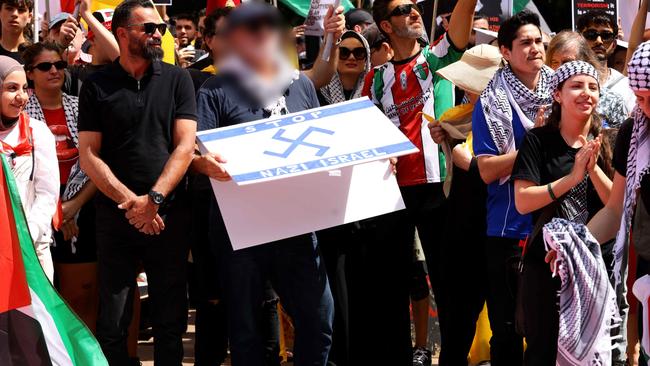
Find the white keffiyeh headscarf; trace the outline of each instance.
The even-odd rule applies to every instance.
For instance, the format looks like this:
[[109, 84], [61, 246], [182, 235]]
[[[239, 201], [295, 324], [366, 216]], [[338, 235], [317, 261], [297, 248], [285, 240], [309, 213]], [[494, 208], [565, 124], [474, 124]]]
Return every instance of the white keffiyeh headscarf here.
[[[626, 170], [626, 187], [624, 199], [624, 209], [621, 223], [614, 248], [615, 260], [614, 273], [616, 286], [622, 283], [623, 259], [629, 247], [629, 232], [636, 203], [638, 190], [645, 175], [650, 172], [650, 120], [637, 105], [633, 113], [633, 124]], [[650, 42], [644, 42], [636, 50], [628, 66], [628, 72], [631, 88], [636, 91], [645, 91], [650, 90]]]
[[546, 251], [554, 250], [557, 254], [555, 265], [562, 283], [559, 293], [559, 303], [560, 307], [559, 320], [558, 349], [556, 365], [565, 366], [602, 366], [611, 364], [612, 338], [609, 331], [620, 322], [615, 292], [611, 285], [601, 253], [600, 245], [584, 225], [555, 217], [551, 222], [545, 225], [543, 231]]
[[[553, 71], [549, 67], [545, 66], [541, 69], [538, 83], [534, 91], [527, 88], [516, 76], [508, 64], [497, 72], [481, 95], [480, 99], [489, 131], [500, 155], [515, 151], [514, 129], [512, 124], [513, 116], [513, 109], [518, 115], [524, 127], [527, 131], [533, 127], [536, 115], [540, 107], [551, 104], [552, 100], [549, 85]], [[501, 178], [500, 183], [502, 184], [508, 181], [510, 176]]]

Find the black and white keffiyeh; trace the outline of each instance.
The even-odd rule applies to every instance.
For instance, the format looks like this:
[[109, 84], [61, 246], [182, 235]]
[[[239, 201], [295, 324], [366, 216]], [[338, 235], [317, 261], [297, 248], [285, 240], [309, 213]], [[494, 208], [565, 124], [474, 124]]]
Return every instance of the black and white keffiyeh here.
[[[626, 185], [623, 214], [614, 249], [614, 276], [616, 285], [622, 284], [623, 262], [629, 247], [629, 236], [631, 224], [637, 199], [637, 192], [645, 175], [650, 172], [650, 120], [637, 105], [632, 114], [633, 124], [626, 169]], [[650, 90], [650, 46], [650, 42], [644, 42], [635, 51], [628, 66], [628, 76], [630, 80], [630, 87], [636, 91]]]
[[550, 84], [549, 88], [551, 92], [552, 92], [558, 89], [560, 84], [561, 84], [570, 78], [576, 75], [587, 75], [593, 77], [599, 84], [598, 74], [597, 70], [590, 64], [586, 62], [582, 61], [572, 61], [564, 64], [557, 69], [553, 74]]
[[638, 91], [645, 91], [650, 90], [650, 41], [646, 41], [638, 46], [631, 59], [628, 64], [628, 74], [630, 89]]
[[546, 251], [554, 250], [557, 254], [555, 265], [561, 280], [561, 287], [559, 293], [559, 302], [560, 306], [557, 365], [566, 366], [586, 366], [609, 365], [611, 362], [612, 338], [609, 331], [620, 322], [616, 300], [616, 294], [609, 280], [599, 244], [589, 231], [585, 225], [558, 218], [554, 218], [551, 222], [545, 225], [543, 229]]
[[[67, 126], [73, 142], [77, 148], [79, 147], [77, 123], [78, 121], [78, 98], [67, 94], [63, 93], [62, 98], [62, 103]], [[81, 170], [78, 160], [72, 167], [62, 198], [63, 201], [67, 201], [73, 198], [89, 180], [88, 176]], [[45, 121], [45, 117], [40, 104], [35, 94], [31, 94], [24, 110], [30, 117], [41, 121]]]
[[[545, 65], [540, 71], [540, 76], [535, 90], [531, 91], [518, 79], [509, 66], [505, 66], [497, 72], [481, 95], [480, 99], [488, 128], [492, 138], [500, 154], [504, 154], [515, 151], [514, 131], [512, 126], [513, 112], [517, 113], [526, 130], [533, 128], [536, 115], [540, 107], [551, 104], [552, 100], [549, 85], [553, 71]], [[501, 179], [501, 185], [509, 180], [509, 176]]]

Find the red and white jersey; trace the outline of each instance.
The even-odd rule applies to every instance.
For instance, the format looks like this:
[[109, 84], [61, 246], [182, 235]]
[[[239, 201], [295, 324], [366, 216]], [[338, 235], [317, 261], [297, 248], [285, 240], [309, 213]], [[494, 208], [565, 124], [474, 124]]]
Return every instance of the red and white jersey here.
[[458, 50], [445, 35], [437, 44], [424, 46], [419, 54], [409, 59], [396, 62], [390, 62], [377, 67], [366, 75], [363, 95], [368, 96], [410, 140], [421, 152], [398, 158], [397, 177], [400, 186], [405, 186], [443, 182], [446, 176], [445, 157], [441, 149], [430, 136], [427, 120], [423, 117], [422, 112], [437, 118], [448, 109], [454, 106], [454, 90], [452, 84], [435, 73], [439, 69], [459, 60], [463, 52]]

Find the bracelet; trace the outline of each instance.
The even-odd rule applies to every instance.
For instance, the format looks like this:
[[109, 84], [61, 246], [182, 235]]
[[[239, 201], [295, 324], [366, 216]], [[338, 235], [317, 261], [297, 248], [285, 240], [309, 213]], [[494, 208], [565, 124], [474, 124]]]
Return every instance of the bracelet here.
[[547, 189], [549, 194], [553, 201], [556, 201], [557, 199], [557, 198], [553, 191], [551, 183], [550, 182], [547, 186]]

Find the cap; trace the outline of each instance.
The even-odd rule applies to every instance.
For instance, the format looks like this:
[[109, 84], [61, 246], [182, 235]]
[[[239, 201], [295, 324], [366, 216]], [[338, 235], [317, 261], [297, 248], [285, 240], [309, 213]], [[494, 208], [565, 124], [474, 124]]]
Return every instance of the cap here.
[[279, 25], [282, 21], [282, 17], [277, 8], [266, 3], [260, 2], [252, 1], [250, 2], [246, 2], [236, 8], [228, 15], [227, 28], [229, 31], [252, 22], [263, 20], [275, 25]]
[[384, 34], [378, 29], [377, 25], [373, 23], [367, 27], [362, 31], [362, 36], [366, 39], [368, 43], [370, 48], [375, 48], [380, 45], [384, 42], [388, 42], [388, 41]]
[[586, 75], [590, 76], [596, 80], [596, 83], [599, 83], [598, 73], [594, 66], [584, 61], [572, 61], [566, 63], [562, 65], [556, 70], [552, 76], [549, 86], [549, 90], [554, 91], [558, 89], [561, 84], [570, 78], [576, 75]]
[[[93, 16], [102, 23], [105, 28], [110, 31], [112, 30], [112, 21], [114, 10], [112, 9], [101, 9], [93, 12]], [[95, 36], [92, 30], [93, 29], [89, 29], [86, 39], [93, 40]]]
[[354, 26], [362, 23], [369, 24], [373, 24], [374, 20], [371, 14], [367, 11], [363, 9], [350, 9], [345, 15], [346, 27], [349, 29], [353, 29]]
[[62, 12], [57, 14], [50, 20], [48, 29], [51, 29], [58, 24], [63, 22], [67, 20], [72, 15], [66, 12]]
[[475, 94], [481, 94], [502, 64], [502, 55], [497, 47], [484, 44], [482, 44], [465, 51], [460, 60], [438, 70], [437, 74], [448, 80], [460, 88]]

